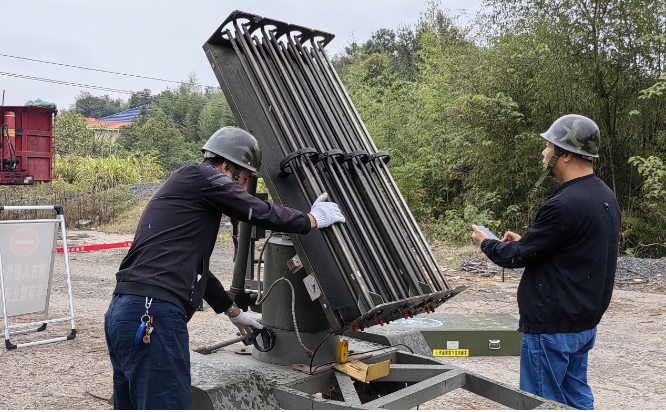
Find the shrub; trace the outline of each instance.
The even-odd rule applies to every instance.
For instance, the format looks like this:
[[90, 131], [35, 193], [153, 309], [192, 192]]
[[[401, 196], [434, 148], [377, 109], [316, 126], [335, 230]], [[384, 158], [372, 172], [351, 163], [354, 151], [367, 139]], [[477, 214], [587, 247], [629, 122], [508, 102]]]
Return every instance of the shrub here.
[[120, 156], [113, 155], [106, 158], [99, 158], [72, 156], [64, 157], [56, 156], [55, 178], [63, 180], [74, 185], [82, 191], [93, 193], [128, 184], [144, 182], [158, 182], [163, 177], [164, 173], [155, 156], [151, 155], [137, 156], [132, 155]]

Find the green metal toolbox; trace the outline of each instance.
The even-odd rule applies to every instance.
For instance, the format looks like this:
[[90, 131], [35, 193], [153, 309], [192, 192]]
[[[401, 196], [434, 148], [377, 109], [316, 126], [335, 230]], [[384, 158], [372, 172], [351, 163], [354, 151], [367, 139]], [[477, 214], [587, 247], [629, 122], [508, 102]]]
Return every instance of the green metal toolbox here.
[[[357, 333], [351, 333], [349, 336], [387, 345], [402, 344], [412, 345], [414, 350], [420, 352], [429, 351], [429, 355], [437, 357], [496, 356], [520, 356], [522, 333], [518, 332], [518, 320], [509, 314], [475, 314], [471, 315], [453, 314], [437, 314], [433, 313], [423, 317], [417, 317], [395, 321], [385, 326], [374, 326]], [[408, 338], [409, 334], [413, 336], [415, 331], [419, 331], [428, 347], [417, 344], [421, 339]]]

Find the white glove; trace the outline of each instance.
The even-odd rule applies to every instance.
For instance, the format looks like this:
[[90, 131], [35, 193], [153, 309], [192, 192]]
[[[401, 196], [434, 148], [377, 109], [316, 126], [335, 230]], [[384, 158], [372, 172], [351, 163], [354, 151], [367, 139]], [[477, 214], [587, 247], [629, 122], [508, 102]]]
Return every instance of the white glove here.
[[328, 196], [326, 192], [317, 198], [317, 199], [313, 204], [310, 213], [314, 218], [316, 222], [316, 228], [321, 229], [336, 223], [340, 222], [345, 223], [345, 217], [343, 216], [339, 207], [335, 202], [325, 202]]
[[242, 335], [247, 336], [251, 335], [254, 329], [263, 329], [263, 327], [257, 320], [247, 313], [240, 309], [240, 313], [238, 315], [229, 318], [232, 323], [239, 329]]

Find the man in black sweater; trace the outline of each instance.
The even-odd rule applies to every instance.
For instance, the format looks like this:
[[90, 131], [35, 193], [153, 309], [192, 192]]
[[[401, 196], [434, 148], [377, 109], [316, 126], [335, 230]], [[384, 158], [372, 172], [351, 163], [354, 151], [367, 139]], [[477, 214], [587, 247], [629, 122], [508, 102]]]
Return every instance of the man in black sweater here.
[[610, 303], [614, 282], [618, 254], [621, 211], [613, 192], [593, 172], [592, 159], [598, 157], [599, 141], [599, 129], [592, 120], [580, 115], [566, 115], [555, 121], [549, 130], [541, 135], [547, 142], [547, 148], [542, 152], [545, 171], [537, 183], [538, 187], [550, 172], [561, 185], [542, 206], [537, 215], [536, 221], [522, 237], [514, 232], [507, 232], [501, 241], [490, 239], [474, 225], [472, 239], [493, 262], [504, 268], [526, 267], [517, 291], [518, 306], [520, 315], [519, 331], [523, 332], [520, 365], [520, 389], [580, 409], [593, 409], [593, 395], [587, 383], [587, 357], [596, 337], [596, 327]]
[[190, 362], [187, 323], [205, 298], [216, 313], [225, 313], [244, 335], [262, 327], [253, 317], [236, 307], [217, 278], [209, 271], [209, 263], [219, 228], [222, 214], [267, 229], [304, 235], [314, 228], [323, 228], [345, 220], [335, 202], [325, 202], [326, 192], [317, 199], [308, 213], [262, 201], [244, 190], [252, 172], [258, 172], [261, 162], [261, 153], [257, 140], [245, 130], [227, 126], [216, 132], [203, 147], [204, 163], [190, 163], [172, 174], [147, 205], [141, 217], [132, 246], [122, 262], [117, 275], [117, 285], [109, 308], [105, 316], [105, 333], [114, 375], [114, 405], [116, 409], [190, 409]]

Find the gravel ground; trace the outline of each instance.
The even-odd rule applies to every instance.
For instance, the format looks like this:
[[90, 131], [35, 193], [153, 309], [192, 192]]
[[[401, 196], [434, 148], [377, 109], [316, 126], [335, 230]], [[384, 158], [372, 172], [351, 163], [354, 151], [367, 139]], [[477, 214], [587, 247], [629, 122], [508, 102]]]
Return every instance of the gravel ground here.
[[[70, 262], [78, 336], [75, 340], [8, 351], [0, 348], [0, 360], [4, 390], [0, 391], [0, 409], [110, 409], [107, 400], [112, 392], [111, 368], [104, 338], [103, 319], [115, 282], [115, 273], [127, 249], [103, 251], [70, 254]], [[662, 292], [654, 293], [647, 289], [664, 265], [663, 261], [655, 261], [645, 268], [654, 272], [640, 272], [644, 266], [630, 266], [651, 282], [618, 287], [608, 311], [600, 324], [596, 346], [590, 353], [589, 380], [595, 395], [597, 409], [663, 409], [666, 404], [666, 358], [665, 351], [666, 303]], [[506, 272], [506, 282], [501, 282], [501, 272], [485, 273], [449, 269], [446, 273], [454, 286], [468, 284], [471, 288], [445, 304], [447, 313], [475, 314], [488, 313], [507, 313], [517, 316], [516, 291], [519, 274]], [[472, 357], [468, 358], [450, 358], [449, 362], [502, 382], [518, 386], [519, 357]], [[225, 317], [216, 315], [210, 309], [196, 314], [189, 324], [190, 347], [215, 343], [234, 336], [236, 329]], [[505, 409], [499, 405], [462, 390], [456, 391], [422, 405], [419, 409]], [[64, 262], [57, 258], [51, 302], [51, 316], [67, 316], [67, 296], [64, 279]], [[211, 266], [226, 286], [230, 284], [232, 247], [217, 246], [212, 256]], [[68, 239], [72, 246], [130, 240], [131, 236], [109, 235], [96, 232], [70, 231]], [[68, 325], [56, 323], [40, 334], [39, 338], [68, 335]], [[14, 343], [35, 340], [37, 334], [11, 338]]]
[[139, 200], [150, 199], [162, 185], [162, 183], [153, 183], [147, 182], [145, 183], [139, 183], [126, 185], [125, 188], [131, 192], [133, 200]]
[[[616, 288], [620, 289], [633, 290], [666, 294], [666, 258], [658, 259], [642, 259], [623, 256], [618, 258], [616, 277]], [[504, 273], [505, 278], [519, 279], [523, 273], [524, 269], [508, 269], [504, 270], [500, 267], [494, 264], [484, 257], [476, 257], [463, 260], [460, 267], [456, 270], [484, 277], [500, 276]]]

